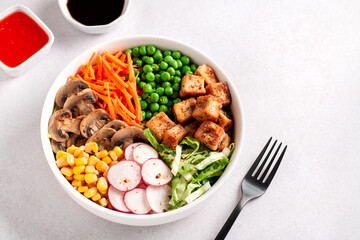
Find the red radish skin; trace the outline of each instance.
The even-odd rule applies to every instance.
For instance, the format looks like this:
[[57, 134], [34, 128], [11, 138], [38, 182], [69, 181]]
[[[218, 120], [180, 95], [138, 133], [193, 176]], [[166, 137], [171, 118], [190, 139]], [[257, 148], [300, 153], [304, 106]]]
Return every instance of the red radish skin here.
[[171, 181], [173, 176], [170, 169], [161, 159], [156, 158], [152, 158], [144, 162], [144, 163], [141, 168], [141, 175], [143, 180], [147, 185], [160, 186], [167, 184]]
[[125, 149], [124, 154], [126, 160], [130, 160], [134, 161], [133, 156], [133, 151], [135, 148], [136, 147], [141, 144], [144, 144], [139, 142], [138, 143], [134, 143], [130, 145]]
[[164, 212], [170, 207], [169, 202], [172, 196], [172, 190], [170, 186], [169, 185], [157, 186], [153, 186], [149, 185], [146, 189], [146, 197], [149, 205], [152, 209], [154, 212], [159, 213]]
[[111, 186], [115, 188], [120, 191], [129, 191], [137, 187], [140, 183], [142, 178], [141, 175], [141, 170], [140, 166], [137, 162], [133, 161], [123, 160], [111, 166], [108, 171], [107, 178]]
[[148, 203], [146, 197], [146, 189], [136, 188], [130, 191], [129, 191], [124, 194], [124, 202], [126, 206], [132, 213], [137, 214], [143, 214], [141, 215], [148, 214], [151, 210], [151, 208]]
[[158, 158], [158, 154], [156, 150], [151, 146], [147, 144], [139, 144], [133, 151], [133, 159], [141, 165], [142, 164], [146, 161], [152, 158]]
[[125, 192], [120, 191], [111, 186], [108, 189], [108, 198], [111, 205], [114, 209], [120, 212], [126, 213], [130, 213], [130, 211], [126, 206], [123, 200], [123, 197]]

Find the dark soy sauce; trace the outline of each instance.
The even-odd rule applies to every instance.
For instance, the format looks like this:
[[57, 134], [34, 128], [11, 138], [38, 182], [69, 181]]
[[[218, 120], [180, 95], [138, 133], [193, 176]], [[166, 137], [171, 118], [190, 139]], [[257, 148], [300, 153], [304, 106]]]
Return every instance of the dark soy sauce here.
[[120, 16], [123, 10], [124, 4], [124, 0], [68, 0], [67, 6], [72, 17], [79, 22], [85, 25], [91, 26], [96, 25], [104, 25], [110, 23]]

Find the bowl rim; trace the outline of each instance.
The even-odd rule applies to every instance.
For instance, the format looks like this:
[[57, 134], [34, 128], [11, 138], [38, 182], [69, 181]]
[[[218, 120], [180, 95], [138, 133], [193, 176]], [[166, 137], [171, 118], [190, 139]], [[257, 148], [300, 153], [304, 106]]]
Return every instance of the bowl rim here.
[[[133, 223], [135, 220], [157, 220], [169, 217], [170, 218], [182, 213], [189, 212], [193, 208], [201, 204], [214, 194], [222, 186], [234, 169], [239, 158], [243, 145], [245, 134], [245, 120], [243, 108], [241, 102], [240, 97], [232, 81], [217, 63], [210, 57], [199, 50], [189, 45], [178, 40], [172, 39], [167, 37], [147, 35], [132, 35], [130, 36], [122, 37], [106, 41], [89, 48], [81, 53], [66, 66], [57, 76], [50, 88], [45, 99], [42, 111], [40, 129], [41, 139], [44, 152], [47, 161], [51, 169], [57, 180], [66, 192], [78, 203], [87, 210], [96, 215], [109, 220], [123, 224], [130, 225], [146, 226], [153, 225], [159, 225], [177, 220], [183, 217], [160, 223], [135, 224], [123, 222], [128, 220]], [[69, 68], [85, 56], [90, 54], [117, 42], [134, 40], [145, 41], [152, 40], [155, 46], [158, 40], [167, 42], [171, 42], [177, 45], [188, 49], [196, 53], [209, 60], [209, 62], [217, 67], [226, 80], [232, 92], [232, 98], [236, 98], [237, 105], [236, 109], [240, 111], [240, 118], [238, 124], [239, 129], [235, 129], [239, 136], [237, 143], [229, 164], [222, 175], [212, 187], [207, 192], [191, 203], [177, 209], [159, 214], [153, 214], [141, 215], [124, 213], [105, 208], [85, 198], [82, 194], [75, 190], [63, 176], [56, 166], [52, 149], [48, 147], [50, 143], [47, 133], [47, 129], [49, 117], [45, 113], [50, 106], [53, 106], [53, 100], [50, 94], [53, 92], [59, 77], [67, 72]], [[116, 218], [122, 218], [124, 221], [117, 221]], [[106, 218], [98, 212], [109, 216]], [[188, 213], [184, 217], [190, 214]]]
[[40, 55], [53, 44], [54, 40], [54, 36], [52, 32], [42, 20], [30, 9], [24, 5], [20, 4], [16, 4], [1, 12], [0, 15], [0, 20], [1, 20], [16, 12], [21, 12], [25, 14], [29, 17], [45, 32], [48, 37], [49, 38], [47, 43], [30, 57], [16, 67], [10, 67], [6, 65], [1, 61], [0, 62], [0, 67], [7, 71], [16, 71], [23, 68], [24, 67], [29, 64]]

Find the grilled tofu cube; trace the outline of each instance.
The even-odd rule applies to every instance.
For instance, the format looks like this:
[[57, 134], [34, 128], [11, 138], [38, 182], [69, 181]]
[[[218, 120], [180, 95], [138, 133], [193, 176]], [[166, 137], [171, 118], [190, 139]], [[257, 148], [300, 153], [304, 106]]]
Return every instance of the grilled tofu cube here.
[[220, 113], [220, 110], [222, 106], [217, 97], [210, 95], [204, 95], [206, 96], [201, 96], [197, 98], [196, 106], [193, 112], [192, 116], [197, 120], [201, 122], [208, 120], [213, 121], [217, 121], [218, 118]]
[[230, 145], [231, 141], [231, 140], [228, 134], [226, 132], [225, 135], [218, 148], [218, 151], [222, 151], [227, 147]]
[[168, 147], [172, 149], [175, 149], [176, 147], [183, 138], [187, 135], [187, 131], [179, 124], [177, 125], [176, 125], [170, 129], [166, 130], [163, 136], [163, 140], [162, 143]]
[[225, 132], [229, 132], [227, 131], [232, 127], [233, 123], [233, 121], [230, 117], [228, 113], [221, 109], [220, 112], [219, 117], [217, 121], [217, 123], [220, 127], [224, 128]]
[[166, 130], [170, 129], [176, 125], [164, 112], [160, 112], [150, 119], [146, 124], [147, 127], [154, 132], [157, 137], [160, 141], [163, 139], [163, 135]]
[[181, 124], [185, 124], [191, 120], [192, 118], [192, 114], [194, 110], [196, 105], [196, 101], [195, 98], [189, 98], [173, 105], [173, 113], [177, 122]]
[[206, 91], [204, 83], [204, 79], [203, 77], [189, 74], [186, 74], [183, 78], [181, 82], [181, 86], [179, 94], [180, 97], [191, 97], [205, 95], [206, 93]]
[[208, 94], [219, 97], [220, 101], [220, 102], [222, 105], [223, 106], [229, 105], [231, 102], [231, 97], [228, 86], [226, 82], [218, 82], [220, 83], [216, 83], [206, 86], [206, 90], [207, 94]]
[[196, 69], [195, 74], [203, 77], [205, 81], [206, 84], [209, 85], [214, 84], [212, 83], [217, 83], [218, 81], [213, 70], [208, 66], [208, 65], [204, 64], [200, 66], [199, 66], [197, 70]]
[[194, 136], [207, 147], [212, 150], [217, 150], [220, 144], [224, 138], [225, 136], [225, 132], [223, 128], [219, 126], [215, 123], [207, 120], [208, 121], [204, 121], [196, 131]]
[[184, 127], [184, 128], [187, 132], [187, 136], [194, 137], [194, 135], [196, 131], [199, 127], [201, 124], [200, 122], [196, 121], [194, 122], [189, 124]]

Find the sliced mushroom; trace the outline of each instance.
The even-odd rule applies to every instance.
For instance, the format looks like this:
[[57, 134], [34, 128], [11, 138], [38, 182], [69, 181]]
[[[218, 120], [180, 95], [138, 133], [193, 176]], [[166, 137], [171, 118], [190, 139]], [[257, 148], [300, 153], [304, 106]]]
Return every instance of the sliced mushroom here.
[[126, 147], [135, 142], [148, 142], [143, 132], [144, 131], [139, 128], [133, 126], [121, 129], [115, 133], [111, 140], [113, 144], [112, 147], [118, 146], [122, 146], [123, 151]]
[[52, 139], [58, 142], [64, 142], [68, 140], [69, 138], [69, 132], [74, 133], [78, 135], [80, 134], [80, 124], [84, 116], [81, 116], [76, 118], [72, 118], [72, 113], [68, 110], [62, 109], [53, 113], [49, 121], [48, 128], [49, 133]]
[[123, 121], [119, 120], [114, 120], [110, 122], [103, 126], [105, 128], [111, 128], [117, 131], [123, 128], [129, 127], [127, 123]]
[[71, 134], [69, 138], [66, 143], [66, 147], [69, 147], [73, 145], [77, 147], [80, 147], [81, 145], [85, 145], [85, 144], [87, 140], [86, 138], [85, 138], [81, 135]]
[[96, 142], [98, 145], [99, 150], [103, 150], [105, 149], [109, 151], [109, 150], [113, 149], [111, 140], [113, 136], [116, 132], [114, 129], [108, 128], [102, 128], [93, 135], [87, 140], [87, 143], [92, 142]]
[[95, 110], [94, 104], [97, 100], [97, 95], [89, 88], [83, 90], [79, 93], [75, 94], [66, 100], [65, 104], [64, 104], [63, 108], [66, 109], [70, 110], [72, 114], [76, 117], [82, 115], [87, 115], [93, 111], [94, 110]]
[[102, 128], [104, 127], [104, 125], [111, 121], [111, 117], [110, 116], [105, 110], [101, 109], [96, 109], [86, 116], [82, 121], [80, 125], [80, 133], [81, 133], [83, 137], [88, 138], [90, 137]]
[[58, 142], [52, 139], [51, 140], [51, 146], [54, 153], [56, 153], [60, 150], [62, 151], [66, 151], [66, 142]]
[[85, 89], [90, 87], [89, 86], [85, 81], [84, 81], [80, 79], [74, 79], [63, 86], [59, 89], [56, 95], [55, 99], [55, 103], [61, 108], [63, 107], [67, 99], [71, 97], [73, 95], [80, 92]]

